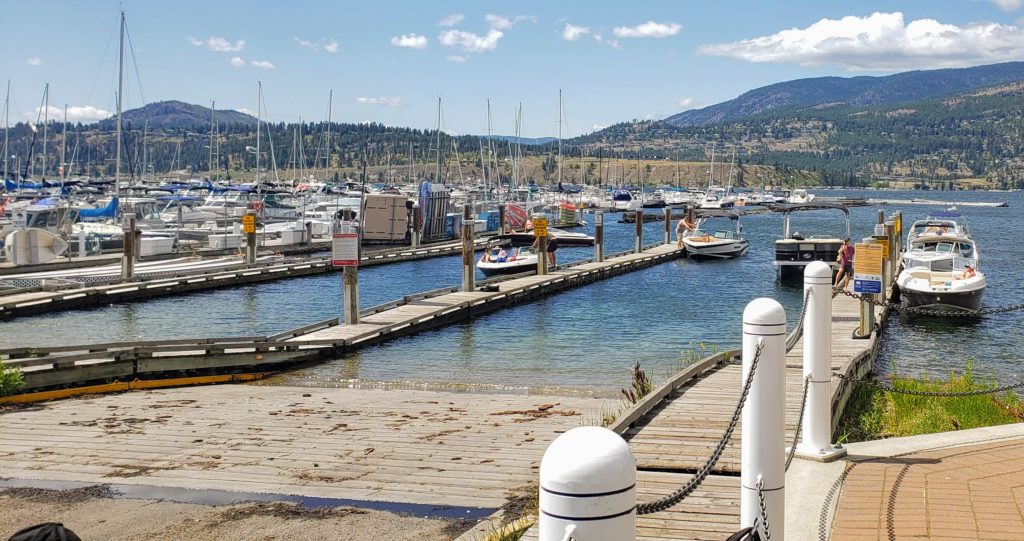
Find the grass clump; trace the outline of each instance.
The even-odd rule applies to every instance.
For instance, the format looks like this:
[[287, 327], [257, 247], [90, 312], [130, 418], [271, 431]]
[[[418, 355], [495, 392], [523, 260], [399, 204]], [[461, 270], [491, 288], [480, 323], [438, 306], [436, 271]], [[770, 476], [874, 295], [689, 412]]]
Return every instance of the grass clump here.
[[653, 389], [653, 385], [650, 379], [641, 367], [638, 360], [631, 371], [631, 387], [628, 389], [622, 388], [621, 392], [627, 402], [631, 404], [636, 404]]
[[700, 343], [691, 340], [688, 347], [681, 350], [679, 361], [680, 369], [684, 369], [692, 365], [705, 358], [718, 353], [720, 348], [715, 344], [707, 344], [702, 341]]
[[24, 377], [20, 370], [16, 367], [9, 367], [0, 362], [0, 397], [16, 394], [21, 390], [24, 384]]
[[[924, 397], [884, 391], [868, 385], [860, 385], [855, 388], [839, 426], [840, 441], [863, 441], [925, 434], [1015, 423], [1024, 420], [1024, 406], [1017, 395], [1011, 392], [964, 397]], [[891, 384], [894, 389], [933, 392], [962, 392], [996, 388], [996, 384], [976, 381], [972, 360], [968, 361], [963, 374], [951, 373], [948, 379], [892, 377]]]

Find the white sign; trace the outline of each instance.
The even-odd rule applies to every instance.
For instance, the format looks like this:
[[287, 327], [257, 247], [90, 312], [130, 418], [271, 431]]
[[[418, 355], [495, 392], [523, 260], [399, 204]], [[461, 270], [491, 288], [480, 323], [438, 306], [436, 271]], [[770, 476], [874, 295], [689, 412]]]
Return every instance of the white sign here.
[[14, 212], [13, 219], [13, 224], [14, 228], [18, 229], [22, 229], [26, 228], [27, 224], [27, 214], [23, 209], [18, 211]]
[[359, 242], [358, 235], [352, 222], [340, 222], [332, 239], [332, 252], [331, 261], [333, 266], [337, 267], [342, 266], [357, 267], [359, 262]]

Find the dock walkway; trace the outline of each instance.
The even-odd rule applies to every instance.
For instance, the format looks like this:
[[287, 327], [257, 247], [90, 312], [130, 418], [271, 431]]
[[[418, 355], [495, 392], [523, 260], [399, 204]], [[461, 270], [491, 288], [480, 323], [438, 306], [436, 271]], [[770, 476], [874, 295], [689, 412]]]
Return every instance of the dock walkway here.
[[[618, 418], [611, 427], [628, 441], [637, 462], [637, 493], [639, 502], [649, 502], [665, 496], [688, 481], [690, 477], [709, 457], [725, 430], [738, 402], [742, 386], [741, 365], [735, 362], [741, 352], [734, 349], [692, 365]], [[724, 539], [739, 529], [740, 495], [739, 485], [741, 430], [741, 422], [712, 473], [700, 488], [678, 505], [666, 511], [637, 517], [637, 540], [650, 541], [661, 539], [684, 540]], [[858, 323], [859, 304], [856, 300], [840, 295], [833, 299], [832, 331], [833, 335], [831, 367], [834, 372], [860, 377], [870, 370], [878, 338], [877, 333], [864, 340], [853, 339], [852, 334]], [[793, 439], [803, 393], [802, 344], [798, 341], [786, 357], [786, 436], [789, 443]], [[834, 418], [838, 418], [850, 392], [846, 381], [834, 379], [832, 389]], [[524, 539], [535, 540], [537, 528], [533, 528]], [[885, 314], [879, 309], [877, 321], [884, 321]]]

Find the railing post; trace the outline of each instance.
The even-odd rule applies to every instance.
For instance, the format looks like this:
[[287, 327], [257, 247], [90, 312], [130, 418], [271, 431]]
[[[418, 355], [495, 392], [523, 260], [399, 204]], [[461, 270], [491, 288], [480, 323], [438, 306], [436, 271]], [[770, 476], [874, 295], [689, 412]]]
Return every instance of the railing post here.
[[664, 214], [664, 221], [665, 225], [664, 234], [664, 244], [671, 244], [671, 207], [666, 206], [663, 210]]
[[635, 253], [642, 253], [643, 247], [643, 213], [642, 209], [637, 209], [635, 212], [636, 225], [635, 244]]
[[475, 290], [474, 242], [474, 231], [473, 204], [465, 204], [464, 207], [462, 233], [462, 290], [465, 292], [471, 292]]
[[596, 262], [602, 262], [604, 259], [604, 211], [598, 209], [595, 213], [595, 226], [594, 261]]
[[759, 297], [748, 304], [743, 312], [742, 385], [747, 380], [759, 343], [762, 347], [756, 371], [742, 414], [741, 479], [741, 528], [751, 527], [760, 514], [757, 484], [760, 478], [773, 539], [784, 539], [785, 479], [785, 355], [786, 323], [785, 310], [776, 300]]
[[631, 541], [636, 539], [636, 464], [628, 445], [617, 433], [602, 427], [588, 426], [574, 428], [561, 435], [552, 442], [545, 453], [540, 467], [539, 506], [539, 541], [561, 541], [567, 538], [589, 541]]
[[846, 455], [846, 449], [831, 446], [831, 347], [832, 325], [832, 269], [827, 263], [816, 261], [806, 266], [804, 273], [804, 289], [807, 305], [803, 326], [803, 377], [808, 387], [801, 439], [796, 449], [797, 457], [828, 462]]

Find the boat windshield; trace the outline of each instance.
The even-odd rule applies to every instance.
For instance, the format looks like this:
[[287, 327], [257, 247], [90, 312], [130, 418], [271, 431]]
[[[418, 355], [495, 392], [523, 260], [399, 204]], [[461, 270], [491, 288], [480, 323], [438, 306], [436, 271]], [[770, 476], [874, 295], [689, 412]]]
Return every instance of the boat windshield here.
[[718, 239], [737, 239], [735, 231], [722, 230], [716, 230], [714, 237]]

